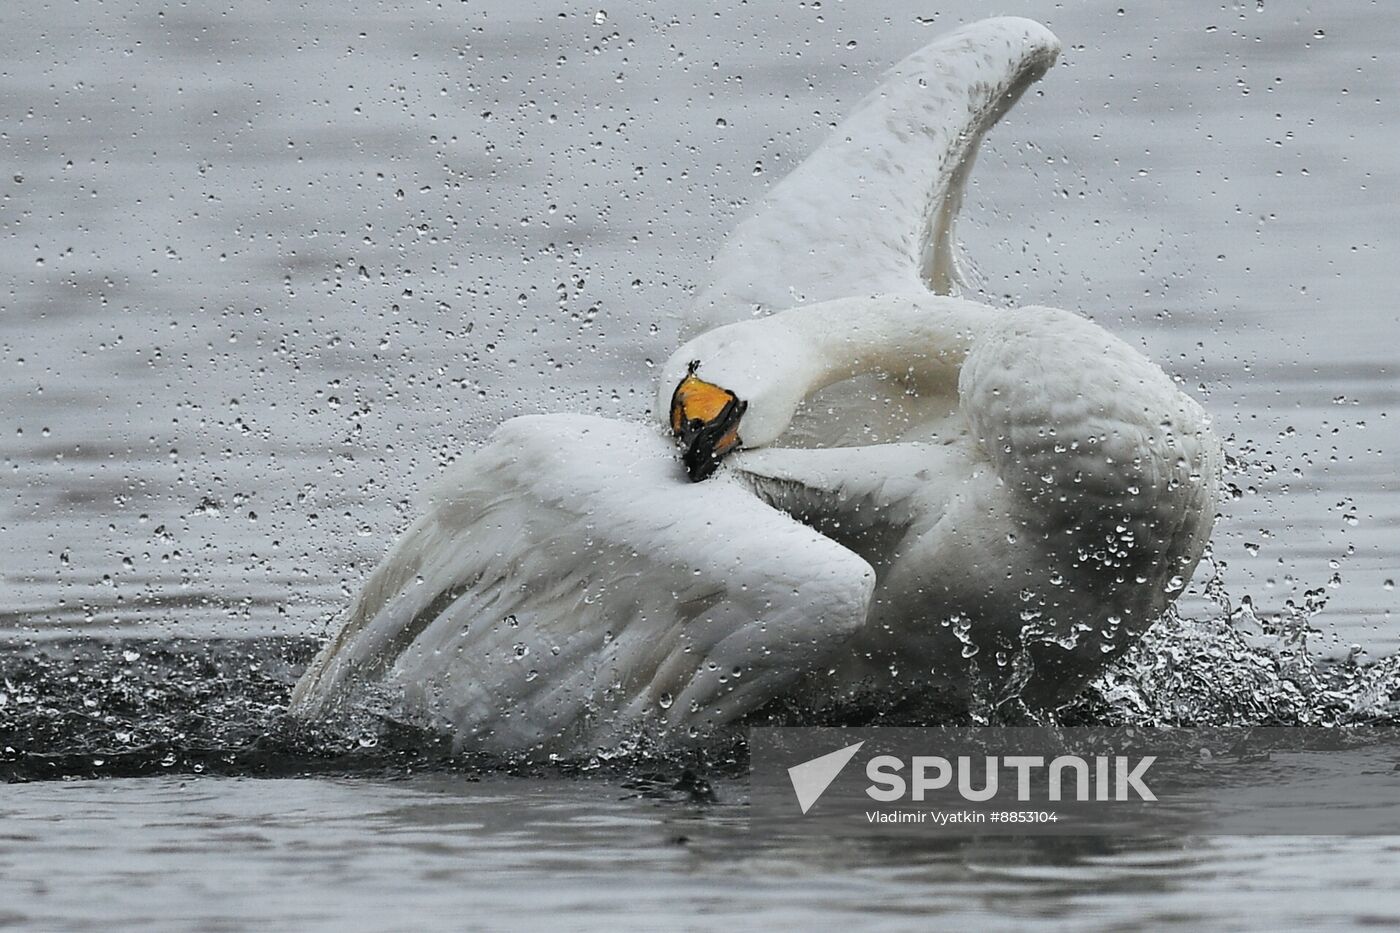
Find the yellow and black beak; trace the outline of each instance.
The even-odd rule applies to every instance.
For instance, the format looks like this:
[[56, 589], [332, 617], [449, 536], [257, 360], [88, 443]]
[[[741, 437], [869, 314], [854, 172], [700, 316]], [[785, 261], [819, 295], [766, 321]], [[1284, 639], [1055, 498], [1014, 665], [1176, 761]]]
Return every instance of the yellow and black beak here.
[[691, 481], [697, 482], [711, 475], [725, 456], [742, 444], [737, 427], [748, 405], [731, 391], [698, 378], [695, 374], [699, 364], [697, 360], [689, 364], [687, 374], [674, 390], [670, 410], [670, 426], [683, 447], [683, 460]]

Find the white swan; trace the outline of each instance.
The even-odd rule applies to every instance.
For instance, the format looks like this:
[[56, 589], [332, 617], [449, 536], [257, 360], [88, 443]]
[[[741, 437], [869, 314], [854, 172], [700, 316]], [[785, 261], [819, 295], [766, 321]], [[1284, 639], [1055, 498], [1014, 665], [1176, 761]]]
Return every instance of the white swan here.
[[1144, 356], [1083, 318], [1051, 309], [1001, 310], [942, 294], [956, 284], [951, 228], [979, 137], [1053, 61], [1059, 46], [1047, 29], [1025, 20], [999, 18], [963, 28], [904, 61], [811, 158], [774, 189], [718, 254], [716, 282], [696, 302], [701, 328], [664, 366], [656, 410], [685, 444], [683, 469], [671, 438], [658, 427], [586, 416], [539, 416], [513, 419], [430, 491], [422, 514], [372, 575], [342, 625], [295, 688], [293, 709], [322, 716], [372, 695], [392, 713], [450, 729], [478, 747], [574, 749], [605, 745], [645, 727], [674, 737], [731, 722], [775, 699], [871, 688], [905, 694], [1017, 696], [1035, 707], [1053, 707], [1126, 647], [1167, 607], [1197, 564], [1213, 519], [1220, 451], [1205, 413]]

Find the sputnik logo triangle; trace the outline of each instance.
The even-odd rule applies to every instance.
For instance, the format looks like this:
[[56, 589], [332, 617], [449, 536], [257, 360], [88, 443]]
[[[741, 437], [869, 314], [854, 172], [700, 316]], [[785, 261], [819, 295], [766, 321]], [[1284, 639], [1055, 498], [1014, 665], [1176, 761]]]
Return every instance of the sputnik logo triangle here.
[[790, 767], [788, 771], [802, 814], [806, 814], [838, 776], [847, 764], [863, 745], [863, 741]]

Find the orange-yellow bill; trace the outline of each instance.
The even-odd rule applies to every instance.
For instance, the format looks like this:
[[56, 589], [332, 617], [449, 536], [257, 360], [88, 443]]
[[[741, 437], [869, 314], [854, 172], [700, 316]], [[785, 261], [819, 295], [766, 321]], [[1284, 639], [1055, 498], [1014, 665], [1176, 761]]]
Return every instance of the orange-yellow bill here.
[[699, 481], [712, 474], [724, 456], [741, 445], [737, 427], [747, 404], [731, 391], [696, 376], [697, 363], [692, 363], [686, 375], [673, 392], [670, 413], [670, 426], [684, 447], [683, 460], [693, 481]]

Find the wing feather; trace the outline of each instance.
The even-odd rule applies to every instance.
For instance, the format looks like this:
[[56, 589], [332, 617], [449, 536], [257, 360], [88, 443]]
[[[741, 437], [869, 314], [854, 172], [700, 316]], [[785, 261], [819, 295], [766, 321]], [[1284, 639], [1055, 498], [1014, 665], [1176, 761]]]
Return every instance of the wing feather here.
[[1056, 60], [1060, 43], [1047, 28], [1030, 20], [1007, 17], [979, 21], [938, 39], [899, 63], [810, 156], [767, 193], [750, 217], [738, 225], [714, 258], [714, 280], [699, 296], [687, 336], [760, 313], [836, 298], [930, 290], [942, 294], [953, 293], [960, 281], [954, 254], [954, 223], [981, 137]]
[[537, 416], [512, 420], [429, 495], [427, 510], [373, 574], [345, 622], [298, 685], [293, 707], [308, 715], [327, 715], [371, 691], [389, 699], [395, 714], [449, 728], [482, 748], [589, 747], [649, 726], [672, 732], [708, 729], [742, 715], [827, 659], [864, 621], [874, 580], [870, 566], [855, 554], [759, 500], [741, 482], [721, 477], [696, 485], [685, 480], [671, 443], [647, 426], [586, 416]]

